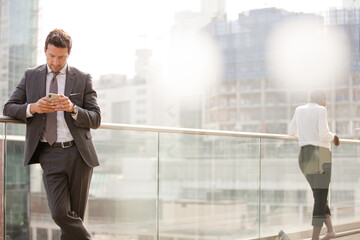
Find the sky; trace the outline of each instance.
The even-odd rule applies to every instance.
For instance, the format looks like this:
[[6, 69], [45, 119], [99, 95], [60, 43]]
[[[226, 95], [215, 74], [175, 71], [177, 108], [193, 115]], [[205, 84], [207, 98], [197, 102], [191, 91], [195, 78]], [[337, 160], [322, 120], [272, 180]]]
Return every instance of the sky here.
[[[109, 73], [120, 73], [131, 74], [134, 68], [135, 52], [135, 48], [153, 48], [154, 40], [159, 39], [170, 30], [174, 16], [174, 12], [182, 10], [186, 10], [199, 11], [201, 5], [195, 0], [183, 0], [179, 1], [167, 0], [104, 0], [100, 1], [88, 0], [62, 0], [61, 2], [53, 0], [44, 0], [41, 24], [40, 44], [43, 44], [48, 33], [55, 28], [62, 28], [72, 36], [73, 42], [73, 48], [68, 61], [71, 64], [94, 75]], [[40, 64], [45, 61], [42, 48], [39, 59]]]
[[[96, 78], [102, 74], [108, 74], [112, 73], [125, 74], [131, 77], [134, 73], [135, 49], [140, 48], [151, 48], [155, 49], [165, 44], [166, 39], [174, 22], [174, 13], [180, 11], [188, 11], [199, 12], [201, 7], [201, 0], [104, 0], [100, 1], [96, 0], [42, 0], [42, 12], [40, 22], [40, 45], [44, 43], [47, 33], [55, 28], [62, 28], [72, 36], [73, 42], [73, 48], [69, 60], [69, 64], [73, 65], [84, 71], [91, 73]], [[275, 7], [298, 12], [322, 12], [331, 7], [341, 7], [341, 0], [275, 0], [271, 1], [251, 0], [227, 0], [226, 10], [230, 19], [235, 19], [238, 13], [252, 9], [268, 7]], [[45, 61], [43, 49], [41, 46], [38, 59], [39, 64]], [[154, 50], [154, 57], [156, 60], [156, 50]]]

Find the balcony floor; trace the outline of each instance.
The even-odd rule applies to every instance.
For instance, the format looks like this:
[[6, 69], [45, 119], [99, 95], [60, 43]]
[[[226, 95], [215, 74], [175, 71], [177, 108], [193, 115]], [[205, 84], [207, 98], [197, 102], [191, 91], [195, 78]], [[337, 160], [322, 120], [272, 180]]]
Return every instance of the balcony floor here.
[[349, 240], [360, 239], [360, 233], [358, 233], [356, 234], [350, 235], [338, 237], [337, 237], [333, 239], [340, 240]]

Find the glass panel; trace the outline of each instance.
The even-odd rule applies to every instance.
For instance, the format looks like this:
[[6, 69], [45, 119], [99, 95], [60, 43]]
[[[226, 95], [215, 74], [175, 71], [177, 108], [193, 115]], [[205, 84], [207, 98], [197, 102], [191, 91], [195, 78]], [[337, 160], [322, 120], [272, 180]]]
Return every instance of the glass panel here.
[[[151, 240], [156, 238], [156, 196], [157, 185], [156, 181], [157, 147], [157, 133], [136, 132], [112, 130], [104, 130], [100, 129], [93, 132], [93, 134], [101, 166], [94, 169], [89, 196], [87, 211], [85, 218], [85, 223], [92, 234], [94, 239], [99, 239], [116, 240], [126, 238], [136, 238], [144, 240]], [[31, 171], [31, 208], [32, 232], [39, 232], [39, 229], [46, 227], [49, 231], [53, 229], [58, 229], [51, 218], [42, 182], [41, 173], [41, 166], [35, 165]], [[52, 231], [52, 239], [58, 239], [59, 231]]]
[[4, 167], [5, 158], [4, 143], [5, 136], [4, 135], [5, 126], [6, 124], [1, 122], [0, 125], [0, 237], [4, 236], [4, 190], [4, 176], [5, 172]]
[[28, 206], [29, 180], [29, 168], [25, 168], [23, 165], [24, 159], [24, 137], [25, 133], [24, 128], [25, 125], [13, 124], [7, 124], [8, 129], [6, 153], [5, 158], [5, 232], [6, 239], [29, 239], [29, 228], [28, 215], [29, 211]]
[[331, 184], [330, 203], [332, 211], [332, 217], [335, 225], [345, 223], [349, 223], [359, 221], [360, 211], [360, 165], [358, 157], [359, 156], [360, 146], [356, 144], [349, 144], [341, 143], [339, 147], [333, 147], [332, 179]]
[[259, 139], [179, 134], [160, 133], [160, 159], [159, 186], [160, 192], [159, 233], [160, 239], [207, 239], [211, 238], [222, 239], [247, 239], [258, 236], [259, 177]]
[[302, 230], [311, 228], [311, 221], [313, 201], [312, 197], [312, 193], [310, 188], [298, 165], [298, 159], [299, 149], [297, 141], [287, 140], [262, 139], [261, 186], [261, 236], [266, 236], [277, 235], [281, 229], [287, 233], [298, 232]]
[[[94, 132], [94, 138], [102, 166], [95, 169], [91, 186], [88, 208], [85, 221], [95, 239], [104, 239], [137, 238], [141, 240], [155, 240], [157, 235], [156, 203], [157, 197], [157, 161], [159, 155], [159, 239], [176, 238], [193, 238], [246, 239], [276, 235], [281, 230], [290, 233], [298, 233], [303, 230], [310, 230], [313, 205], [312, 193], [298, 166], [298, 156], [299, 148], [296, 141], [289, 140], [262, 139], [258, 139], [182, 134], [160, 133], [160, 152], [158, 156], [158, 133], [153, 133], [99, 129]], [[40, 165], [23, 168], [24, 134], [18, 124], [7, 124], [17, 130], [8, 136], [6, 152], [5, 186], [6, 200], [5, 210], [6, 218], [5, 234], [7, 239], [38, 239], [42, 236], [48, 239], [59, 239], [60, 231], [51, 219], [41, 178], [42, 172]], [[360, 150], [360, 145], [343, 143], [337, 148], [333, 147], [333, 164], [331, 189], [329, 199], [334, 225], [359, 222], [360, 204], [360, 181], [359, 177], [360, 167], [357, 157]], [[0, 136], [5, 132], [0, 127]]]

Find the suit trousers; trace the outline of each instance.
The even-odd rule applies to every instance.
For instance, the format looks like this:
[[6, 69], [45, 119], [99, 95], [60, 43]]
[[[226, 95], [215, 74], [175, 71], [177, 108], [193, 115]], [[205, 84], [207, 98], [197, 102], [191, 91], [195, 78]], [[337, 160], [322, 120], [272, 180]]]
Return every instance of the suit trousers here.
[[89, 190], [93, 169], [84, 162], [76, 146], [65, 148], [54, 148], [46, 143], [39, 143], [39, 161], [43, 170], [43, 181], [52, 217], [55, 222], [61, 229], [61, 240], [90, 240], [91, 236], [83, 222], [88, 198]]
[[[301, 147], [299, 158], [299, 165], [313, 192], [314, 202], [312, 225], [318, 227], [322, 227], [325, 220], [325, 215], [327, 214], [331, 215], [327, 200], [328, 194], [329, 185], [331, 180], [331, 153], [329, 149], [321, 147], [310, 145], [305, 146]], [[318, 169], [314, 172], [308, 167], [312, 165]]]

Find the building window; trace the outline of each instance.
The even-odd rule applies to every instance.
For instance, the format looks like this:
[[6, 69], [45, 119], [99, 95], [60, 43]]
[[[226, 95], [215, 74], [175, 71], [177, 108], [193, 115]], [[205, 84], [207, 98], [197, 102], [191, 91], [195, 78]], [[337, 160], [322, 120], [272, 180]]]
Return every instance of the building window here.
[[40, 239], [48, 239], [47, 229], [38, 228], [37, 231], [37, 238]]
[[147, 91], [146, 89], [140, 89], [138, 90], [137, 91], [137, 95], [144, 95], [148, 92]]
[[111, 119], [113, 123], [120, 123], [129, 124], [130, 122], [130, 102], [114, 102], [116, 103], [112, 103]]

